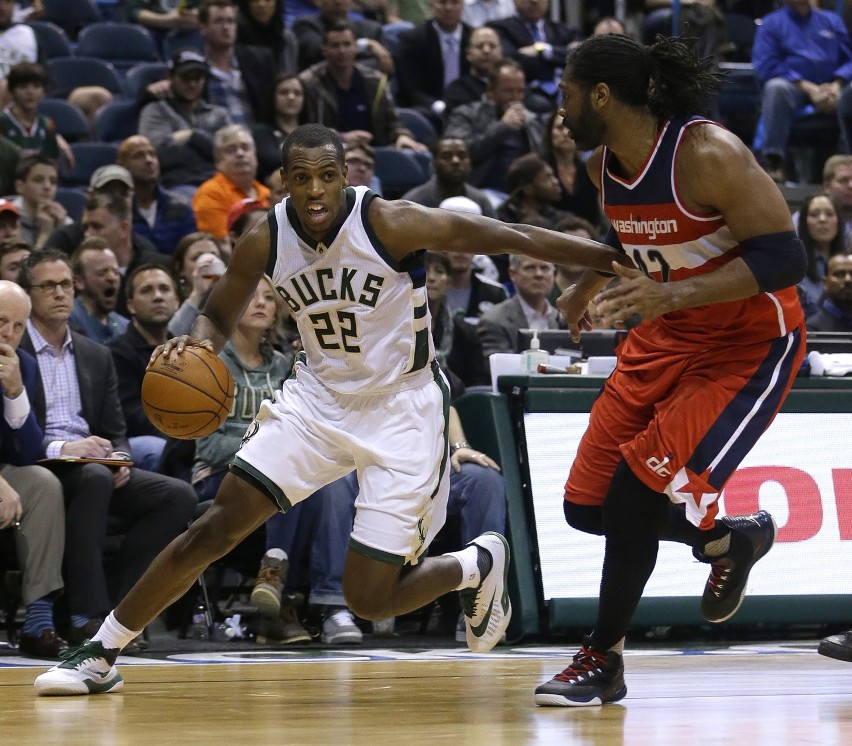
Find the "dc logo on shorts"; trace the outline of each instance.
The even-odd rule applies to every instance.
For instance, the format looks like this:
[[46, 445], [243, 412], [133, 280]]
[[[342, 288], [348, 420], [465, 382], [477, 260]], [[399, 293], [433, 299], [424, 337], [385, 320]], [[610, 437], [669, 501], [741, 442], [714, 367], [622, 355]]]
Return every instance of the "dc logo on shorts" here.
[[242, 439], [240, 444], [240, 448], [242, 448], [257, 432], [259, 428], [259, 424], [256, 418], [251, 422], [246, 431]]

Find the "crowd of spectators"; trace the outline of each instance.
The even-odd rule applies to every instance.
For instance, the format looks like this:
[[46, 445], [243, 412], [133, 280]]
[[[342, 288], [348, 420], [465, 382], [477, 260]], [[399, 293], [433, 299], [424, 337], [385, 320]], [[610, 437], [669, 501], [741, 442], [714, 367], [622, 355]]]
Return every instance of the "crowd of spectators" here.
[[[0, 531], [20, 523], [19, 560], [24, 573], [22, 652], [50, 658], [89, 634], [156, 553], [209, 502], [257, 407], [289, 374], [299, 339], [271, 285], [262, 283], [222, 356], [237, 380], [236, 406], [217, 432], [189, 446], [165, 439], [144, 417], [139, 392], [148, 357], [169, 336], [187, 333], [243, 233], [286, 195], [279, 172], [280, 143], [301, 123], [321, 122], [342, 135], [350, 184], [368, 186], [380, 194], [395, 173], [380, 168], [386, 150], [410, 153], [423, 173], [418, 183], [396, 195], [430, 207], [464, 211], [600, 239], [608, 228], [581, 153], [557, 115], [558, 83], [567, 50], [586, 33], [630, 33], [639, 37], [671, 25], [671, 8], [653, 0], [618, 21], [592, 2], [581, 29], [553, 19], [548, 0], [432, 0], [420, 3], [254, 0], [202, 0], [178, 5], [158, 0], [126, 0], [123, 18], [151, 32], [164, 70], [133, 99], [133, 133], [116, 141], [115, 159], [87, 173], [85, 188], [65, 180], [75, 168], [75, 149], [40, 106], [54, 91], [34, 24], [45, 10], [0, 0], [0, 418]], [[793, 219], [808, 251], [808, 272], [800, 292], [811, 330], [852, 332], [852, 157], [848, 152], [852, 49], [843, 19], [804, 0], [787, 0], [782, 8], [695, 1], [685, 14], [718, 64], [731, 47], [722, 30], [726, 13], [765, 15], [744, 61], [762, 86], [756, 154], [772, 179], [789, 179], [789, 139], [797, 118], [815, 113], [836, 118], [838, 149], [825, 163], [822, 180]], [[430, 251], [424, 261], [436, 352], [456, 394], [489, 383], [488, 355], [518, 349], [520, 329], [556, 329], [563, 323], [553, 301], [575, 278], [575, 269], [517, 256], [475, 257]], [[290, 643], [310, 640], [304, 625], [308, 609], [318, 614], [318, 634], [326, 644], [358, 644], [363, 636], [341, 594], [342, 563], [358, 487], [354, 476], [329, 486], [289, 513], [269, 520], [252, 601], [266, 621], [264, 636]], [[475, 466], [460, 422], [453, 409], [451, 514], [461, 517], [454, 543], [505, 525], [505, 489], [496, 463]], [[118, 96], [84, 80], [67, 96], [91, 121]], [[709, 111], [725, 116], [718, 102], [707, 102]]]

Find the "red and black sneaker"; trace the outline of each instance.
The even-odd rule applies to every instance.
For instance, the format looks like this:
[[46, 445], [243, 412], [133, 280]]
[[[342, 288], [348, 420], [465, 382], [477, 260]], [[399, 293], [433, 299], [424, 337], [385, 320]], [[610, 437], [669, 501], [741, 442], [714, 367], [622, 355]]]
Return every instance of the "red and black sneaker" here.
[[591, 637], [586, 637], [580, 650], [574, 657], [571, 665], [535, 690], [535, 704], [542, 706], [566, 706], [571, 707], [596, 706], [621, 700], [626, 696], [627, 690], [624, 680], [623, 656], [611, 651], [605, 652], [594, 647]]
[[715, 623], [723, 622], [734, 615], [742, 603], [750, 571], [757, 561], [767, 554], [775, 541], [776, 525], [770, 513], [762, 510], [748, 515], [723, 517], [720, 521], [731, 529], [731, 542], [729, 551], [720, 557], [704, 559], [694, 552], [695, 556], [711, 563], [711, 570], [701, 601], [701, 613], [707, 621]]

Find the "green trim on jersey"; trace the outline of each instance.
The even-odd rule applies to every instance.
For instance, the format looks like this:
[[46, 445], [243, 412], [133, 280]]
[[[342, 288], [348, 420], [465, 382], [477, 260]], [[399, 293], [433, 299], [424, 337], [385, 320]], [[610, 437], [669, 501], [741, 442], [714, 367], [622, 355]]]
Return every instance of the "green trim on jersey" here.
[[362, 544], [353, 539], [350, 539], [349, 548], [354, 551], [371, 558], [393, 565], [403, 565], [405, 562], [405, 558], [380, 550]]
[[278, 253], [277, 245], [278, 243], [278, 222], [274, 206], [268, 211], [267, 218], [270, 236], [270, 245], [265, 274], [272, 279], [274, 276], [274, 270], [277, 263]]
[[441, 373], [439, 364], [434, 359], [432, 362], [432, 368], [434, 379], [441, 391], [443, 403], [442, 408], [445, 422], [443, 436], [444, 444], [443, 451], [443, 455], [439, 469], [439, 477], [434, 491], [431, 496], [433, 499], [437, 493], [442, 479], [447, 467], [447, 463], [449, 459], [449, 433], [450, 411], [450, 392], [448, 384]]
[[285, 207], [288, 220], [291, 226], [299, 238], [315, 251], [320, 243], [324, 244], [327, 247], [333, 243], [346, 220], [354, 208], [357, 197], [355, 190], [351, 187], [347, 187], [343, 190], [346, 206], [346, 217], [342, 220], [318, 241], [309, 236], [304, 230], [289, 198], [286, 200]]
[[279, 508], [283, 512], [287, 511], [293, 506], [281, 489], [265, 475], [257, 469], [236, 455], [231, 462], [232, 466], [242, 471], [249, 476], [266, 490], [267, 494]]

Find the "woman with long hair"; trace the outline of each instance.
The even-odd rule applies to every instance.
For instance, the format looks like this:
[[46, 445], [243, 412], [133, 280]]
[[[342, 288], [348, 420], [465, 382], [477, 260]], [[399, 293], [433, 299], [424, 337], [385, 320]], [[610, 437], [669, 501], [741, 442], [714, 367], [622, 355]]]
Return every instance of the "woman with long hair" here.
[[281, 167], [280, 148], [285, 138], [300, 125], [306, 123], [305, 110], [305, 91], [303, 83], [295, 74], [279, 73], [274, 80], [272, 104], [270, 108], [272, 112], [272, 122], [254, 124], [252, 129], [258, 160], [258, 177], [265, 182], [271, 174], [276, 173]]
[[799, 295], [806, 317], [815, 311], [823, 292], [823, 282], [827, 269], [828, 258], [845, 251], [843, 231], [841, 229], [838, 207], [832, 198], [824, 193], [818, 193], [806, 199], [799, 213], [797, 232], [805, 247], [807, 255], [807, 274], [798, 284]]
[[219, 245], [211, 234], [204, 232], [195, 232], [187, 235], [178, 243], [172, 258], [171, 271], [177, 282], [181, 305], [169, 324], [169, 332], [175, 336], [188, 333], [215, 283], [224, 271], [224, 263]]
[[274, 286], [267, 276], [262, 277], [231, 338], [224, 347], [220, 355], [233, 376], [235, 383], [235, 399], [229, 415], [213, 434], [197, 439], [195, 460], [192, 473], [192, 480], [201, 500], [213, 499], [228, 469], [228, 464], [238, 449], [249, 425], [254, 418], [263, 399], [269, 399], [291, 373], [294, 355], [281, 353], [273, 348], [273, 340], [279, 320], [280, 311]]
[[294, 33], [284, 26], [284, 0], [237, 0], [238, 12], [237, 43], [266, 47], [271, 50], [282, 71], [294, 74], [298, 69], [298, 42]]

